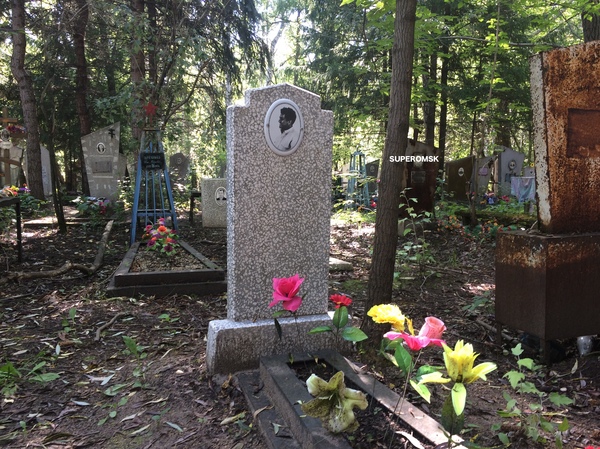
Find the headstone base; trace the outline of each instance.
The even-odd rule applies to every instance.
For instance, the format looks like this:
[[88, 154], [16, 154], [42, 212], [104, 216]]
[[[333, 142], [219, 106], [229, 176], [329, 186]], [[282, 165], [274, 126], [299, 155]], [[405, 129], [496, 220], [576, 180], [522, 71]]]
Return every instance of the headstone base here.
[[600, 333], [600, 302], [597, 295], [600, 290], [600, 233], [560, 235], [529, 234], [522, 231], [499, 233], [497, 237], [496, 258], [496, 274], [495, 315], [497, 322], [531, 334], [545, 341], [572, 338], [584, 335], [594, 335]]
[[206, 355], [207, 371], [211, 374], [219, 373], [224, 374], [233, 373], [245, 370], [259, 368], [260, 357], [282, 354], [305, 352], [307, 348], [315, 351], [321, 349], [335, 348], [335, 342], [334, 335], [330, 332], [315, 334], [307, 334], [310, 330], [318, 326], [332, 325], [332, 318], [327, 314], [299, 316], [296, 320], [292, 318], [278, 318], [282, 331], [282, 337], [280, 341], [273, 319], [269, 319], [253, 321], [213, 320], [209, 324]]

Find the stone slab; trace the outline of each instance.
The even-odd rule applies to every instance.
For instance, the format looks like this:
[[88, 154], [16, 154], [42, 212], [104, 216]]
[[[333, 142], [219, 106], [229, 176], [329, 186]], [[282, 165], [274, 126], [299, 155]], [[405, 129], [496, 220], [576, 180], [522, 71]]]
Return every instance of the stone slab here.
[[345, 261], [332, 257], [330, 257], [329, 260], [329, 271], [353, 271], [353, 265], [349, 262]]
[[258, 368], [260, 357], [277, 354], [287, 354], [298, 351], [298, 348], [309, 348], [315, 351], [321, 349], [335, 347], [334, 337], [332, 333], [308, 334], [311, 329], [318, 326], [331, 325], [331, 318], [328, 314], [300, 316], [296, 320], [292, 318], [278, 318], [282, 331], [282, 337], [280, 341], [273, 319], [262, 319], [244, 321], [224, 320], [214, 320], [209, 323], [206, 354], [208, 373], [231, 373]]
[[[275, 407], [281, 415], [297, 440], [303, 448], [325, 449], [350, 447], [344, 439], [323, 430], [320, 420], [304, 415], [299, 405], [312, 399], [304, 382], [300, 381], [288, 364], [286, 356], [262, 357], [260, 367], [260, 376], [267, 394]], [[360, 373], [359, 369], [336, 351], [326, 350], [307, 355], [294, 354], [294, 362], [311, 361], [316, 357], [321, 361], [330, 365], [337, 371], [343, 371], [346, 379], [368, 395], [389, 411], [396, 414], [406, 425], [417, 432], [421, 441], [426, 440], [429, 444], [440, 445], [448, 441], [440, 424], [417, 407], [405, 400], [401, 401], [399, 395], [369, 375]], [[455, 449], [466, 449], [460, 444], [462, 440], [455, 436], [453, 440]]]
[[243, 393], [249, 407], [249, 410], [254, 417], [254, 422], [258, 424], [258, 428], [268, 449], [300, 449], [301, 447], [289, 429], [279, 410], [275, 408], [266, 392], [258, 370], [239, 372], [236, 376], [238, 380], [238, 384]]

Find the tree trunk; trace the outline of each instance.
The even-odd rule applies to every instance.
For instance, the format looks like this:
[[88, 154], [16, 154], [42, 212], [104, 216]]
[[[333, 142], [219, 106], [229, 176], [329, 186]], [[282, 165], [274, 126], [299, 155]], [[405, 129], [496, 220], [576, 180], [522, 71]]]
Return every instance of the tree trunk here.
[[[81, 137], [91, 133], [91, 119], [89, 109], [87, 106], [88, 82], [87, 63], [85, 52], [85, 36], [89, 15], [87, 0], [77, 0], [77, 14], [74, 18], [74, 44], [76, 75], [76, 106], [79, 119]], [[90, 195], [89, 185], [81, 143], [79, 139], [79, 144], [80, 166], [82, 178], [82, 190], [85, 195]]]
[[[150, 45], [147, 53], [148, 67], [147, 65], [148, 73], [148, 79], [151, 86], [155, 89], [157, 88], [159, 80], [158, 76], [157, 57], [156, 59], [157, 51], [157, 39], [153, 32], [149, 37], [150, 41]], [[147, 10], [149, 25], [151, 30], [158, 30], [156, 3], [151, 1], [147, 3]], [[158, 105], [158, 99], [151, 95], [153, 102], [153, 104]], [[153, 93], [158, 97], [158, 91]]]
[[[373, 255], [368, 284], [368, 293], [364, 311], [369, 310], [372, 306], [390, 301], [392, 296], [393, 282], [398, 236], [398, 220], [400, 197], [405, 181], [405, 162], [391, 162], [389, 157], [405, 155], [408, 141], [414, 46], [414, 32], [416, 17], [416, 0], [397, 0], [392, 55], [392, 72], [389, 117], [381, 170]], [[381, 328], [365, 315], [361, 327], [370, 338], [370, 344], [377, 346], [382, 337]]]
[[27, 130], [26, 148], [27, 152], [27, 179], [30, 192], [35, 198], [43, 200], [45, 196], [43, 186], [39, 125], [35, 95], [30, 75], [24, 68], [26, 49], [25, 20], [25, 0], [12, 0], [12, 9], [13, 48], [11, 62], [11, 71], [18, 84], [21, 104], [23, 112], [24, 124]]
[[[146, 104], [146, 100], [142, 91], [142, 87], [145, 76], [145, 59], [143, 46], [140, 42], [139, 49], [131, 54], [131, 81], [133, 85], [132, 118], [132, 137], [139, 142], [141, 138], [144, 116], [142, 107]], [[134, 21], [141, 20], [144, 12], [144, 0], [131, 0], [131, 8], [133, 12]], [[137, 159], [137, 148], [134, 157]], [[134, 35], [132, 39], [137, 38]], [[132, 49], [134, 47], [132, 41]]]
[[[589, 42], [597, 40], [600, 40], [600, 15], [596, 14], [591, 14], [589, 17], [585, 11], [582, 14], [582, 24], [583, 30], [584, 42]], [[598, 4], [600, 0], [589, 0], [590, 8]]]
[[435, 52], [430, 55], [429, 68], [429, 73], [423, 75], [423, 86], [425, 93], [428, 98], [424, 103], [423, 108], [423, 115], [425, 134], [423, 142], [434, 147], [435, 141], [435, 121], [436, 103], [435, 99], [436, 93], [435, 88], [430, 85], [435, 84], [437, 80], [437, 55]]
[[[448, 84], [449, 62], [448, 57], [444, 57], [442, 60], [441, 75], [440, 73], [441, 93], [440, 122], [439, 129], [439, 152], [440, 156], [439, 161], [439, 169], [444, 171], [445, 167], [446, 137], [447, 131], [448, 103]], [[448, 53], [448, 46], [444, 46], [442, 51], [446, 56]]]
[[48, 148], [52, 170], [52, 174], [51, 178], [52, 182], [52, 195], [55, 212], [60, 233], [65, 234], [67, 233], [67, 226], [63, 206], [61, 187], [61, 182], [59, 174], [59, 168], [56, 156], [54, 140], [56, 124], [54, 111], [53, 110], [50, 121], [50, 131], [48, 134]]

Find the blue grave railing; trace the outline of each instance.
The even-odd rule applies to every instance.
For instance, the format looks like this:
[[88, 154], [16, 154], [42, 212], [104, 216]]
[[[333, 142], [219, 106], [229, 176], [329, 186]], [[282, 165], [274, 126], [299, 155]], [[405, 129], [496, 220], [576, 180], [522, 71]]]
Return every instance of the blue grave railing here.
[[137, 165], [131, 227], [131, 236], [130, 245], [135, 244], [137, 227], [144, 227], [149, 224], [156, 224], [159, 218], [171, 219], [171, 226], [177, 231], [177, 218], [164, 150], [161, 139], [160, 130], [150, 129], [145, 129], [142, 133], [138, 160]]
[[366, 179], [367, 175], [366, 170], [366, 163], [365, 156], [361, 151], [356, 151], [352, 154], [349, 169], [349, 177], [347, 186], [346, 205], [347, 208], [355, 208], [359, 206], [369, 207], [370, 203], [370, 198], [368, 186]]

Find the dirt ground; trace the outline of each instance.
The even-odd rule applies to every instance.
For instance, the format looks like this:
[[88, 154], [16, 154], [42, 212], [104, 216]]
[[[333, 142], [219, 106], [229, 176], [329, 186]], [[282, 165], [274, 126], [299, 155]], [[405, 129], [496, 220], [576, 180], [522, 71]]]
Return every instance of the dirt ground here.
[[[226, 296], [106, 297], [106, 287], [128, 248], [128, 225], [116, 222], [112, 228], [102, 266], [91, 276], [74, 269], [53, 278], [2, 281], [9, 275], [56, 269], [68, 262], [89, 265], [94, 261], [104, 228], [84, 223], [70, 225], [68, 235], [59, 235], [51, 225], [24, 225], [24, 261], [19, 264], [10, 240], [0, 240], [0, 445], [10, 448], [220, 448], [237, 449], [266, 447], [233, 376], [208, 376], [205, 367], [205, 340], [209, 321], [226, 316]], [[536, 444], [524, 436], [525, 422], [533, 428], [535, 418], [541, 414], [557, 424], [566, 417], [571, 428], [562, 434], [565, 448], [583, 448], [588, 445], [600, 446], [600, 352], [580, 358], [574, 341], [559, 342], [564, 354], [563, 360], [535, 371], [526, 378], [545, 394], [541, 412], [532, 412], [537, 396], [513, 393], [504, 374], [517, 368], [516, 358], [509, 352], [523, 336], [508, 328], [504, 347], [496, 346], [493, 315], [494, 283], [494, 241], [490, 238], [471, 238], [457, 229], [440, 228], [425, 232], [430, 259], [422, 271], [410, 263], [399, 267], [393, 299], [419, 328], [425, 316], [435, 315], [447, 324], [446, 340], [452, 345], [459, 339], [472, 343], [480, 354], [478, 361], [495, 361], [499, 368], [484, 381], [468, 385], [465, 438], [482, 447], [503, 447], [496, 433], [507, 432], [515, 448], [554, 448], [552, 441]], [[331, 255], [354, 264], [354, 272], [330, 274], [331, 293], [346, 293], [354, 299], [352, 314], [362, 318], [374, 228], [371, 224], [333, 224], [331, 235]], [[226, 230], [204, 230], [199, 219], [191, 227], [184, 216], [180, 220], [180, 237], [220, 266], [226, 267]], [[363, 350], [350, 356], [383, 382], [398, 389], [402, 383], [396, 368], [384, 359], [370, 359]], [[438, 419], [446, 389], [436, 386], [429, 405], [410, 393], [409, 399]], [[522, 416], [502, 419], [497, 412], [506, 407], [505, 390], [517, 399]], [[571, 405], [555, 406], [545, 397], [552, 392], [562, 393], [574, 401]], [[443, 366], [440, 350], [425, 350], [421, 361]], [[489, 428], [494, 422], [503, 425], [499, 432]], [[520, 357], [536, 355], [530, 350]], [[407, 242], [400, 239], [399, 249]]]

